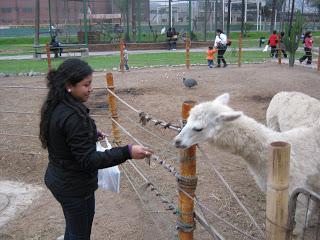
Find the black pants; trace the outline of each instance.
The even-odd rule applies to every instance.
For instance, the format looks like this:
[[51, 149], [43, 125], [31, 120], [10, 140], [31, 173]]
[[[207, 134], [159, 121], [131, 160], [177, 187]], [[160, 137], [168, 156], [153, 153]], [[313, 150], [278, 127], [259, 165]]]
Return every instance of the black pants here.
[[224, 55], [226, 51], [226, 49], [218, 49], [218, 54], [217, 61], [218, 67], [220, 65], [221, 61], [225, 64], [226, 64], [226, 62], [224, 58]]
[[305, 55], [298, 60], [301, 62], [302, 62], [306, 59], [308, 59], [307, 62], [307, 64], [311, 64], [312, 62], [312, 52], [310, 51], [313, 51], [309, 48], [305, 47], [304, 49], [305, 51]]
[[275, 56], [277, 46], [271, 46], [271, 51], [270, 56], [273, 57], [274, 57], [274, 54]]
[[90, 240], [91, 230], [93, 220], [95, 212], [95, 197], [93, 193], [89, 195], [84, 197], [65, 197], [54, 195], [58, 202], [61, 204], [65, 218], [66, 225], [64, 237], [64, 240]]

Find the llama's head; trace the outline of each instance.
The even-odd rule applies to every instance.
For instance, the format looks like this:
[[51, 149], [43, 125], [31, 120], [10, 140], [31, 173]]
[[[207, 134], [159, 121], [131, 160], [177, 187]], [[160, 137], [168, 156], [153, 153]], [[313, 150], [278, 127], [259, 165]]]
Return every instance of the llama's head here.
[[218, 134], [220, 130], [226, 122], [232, 121], [238, 118], [242, 115], [242, 112], [235, 111], [228, 106], [229, 99], [229, 95], [230, 94], [226, 93], [209, 102], [204, 102], [195, 106], [195, 107], [191, 109], [190, 114], [187, 120], [187, 123], [179, 134], [175, 137], [174, 142], [176, 147], [181, 148], [187, 148], [195, 144], [203, 142], [211, 138]]

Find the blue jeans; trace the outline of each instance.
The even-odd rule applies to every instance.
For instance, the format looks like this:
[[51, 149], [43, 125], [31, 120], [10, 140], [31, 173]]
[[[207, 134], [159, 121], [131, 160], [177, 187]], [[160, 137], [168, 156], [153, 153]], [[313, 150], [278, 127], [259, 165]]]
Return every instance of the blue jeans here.
[[61, 204], [65, 218], [66, 225], [65, 229], [64, 240], [90, 240], [91, 230], [93, 220], [95, 212], [95, 197], [93, 193], [89, 195], [84, 197], [65, 197], [54, 195], [57, 201]]
[[207, 60], [208, 62], [208, 67], [211, 68], [213, 67], [213, 60]]

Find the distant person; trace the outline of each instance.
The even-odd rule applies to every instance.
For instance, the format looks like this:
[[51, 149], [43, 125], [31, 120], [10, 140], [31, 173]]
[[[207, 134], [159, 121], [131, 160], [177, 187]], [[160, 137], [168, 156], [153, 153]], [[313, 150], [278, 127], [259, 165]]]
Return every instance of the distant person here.
[[[280, 51], [281, 51], [283, 56], [285, 57], [283, 58], [287, 58], [286, 47], [284, 43], [284, 34], [286, 33], [282, 32], [281, 32], [279, 37], [280, 43]], [[275, 55], [276, 58], [278, 58], [278, 50]]]
[[173, 28], [169, 27], [166, 33], [167, 40], [168, 46], [168, 50], [171, 50], [172, 46], [171, 48], [171, 40], [173, 35], [172, 34], [172, 29]]
[[305, 55], [299, 59], [300, 63], [304, 62], [305, 59], [308, 59], [306, 64], [311, 64], [312, 62], [312, 52], [313, 42], [312, 33], [309, 31], [305, 33], [303, 43], [304, 43], [304, 47]]
[[126, 71], [129, 71], [128, 60], [128, 51], [127, 46], [128, 45], [124, 44], [124, 64]]
[[171, 46], [171, 50], [176, 50], [176, 43], [178, 40], [178, 34], [179, 34], [175, 29], [173, 26], [172, 31]]
[[218, 29], [216, 31], [216, 35], [214, 45], [218, 50], [217, 66], [215, 67], [221, 67], [221, 61], [222, 61], [224, 65], [223, 67], [226, 67], [227, 65], [227, 64], [224, 58], [224, 55], [227, 49], [227, 37], [223, 32], [222, 30]]
[[168, 49], [169, 50], [176, 50], [176, 43], [178, 39], [178, 34], [180, 33], [176, 32], [176, 31], [174, 27], [169, 27], [166, 34], [167, 35]]
[[58, 56], [58, 53], [60, 57], [62, 54], [63, 48], [62, 50], [61, 44], [58, 39], [54, 36], [53, 36], [50, 43], [50, 50], [54, 52], [55, 58], [59, 57]]
[[207, 58], [208, 68], [213, 68], [214, 64], [214, 55], [217, 51], [216, 49], [211, 46], [209, 46], [207, 52]]
[[273, 57], [274, 57], [276, 52], [278, 40], [276, 39], [278, 39], [277, 32], [275, 29], [272, 34], [270, 36], [268, 41], [268, 45], [271, 47], [271, 51], [270, 56]]

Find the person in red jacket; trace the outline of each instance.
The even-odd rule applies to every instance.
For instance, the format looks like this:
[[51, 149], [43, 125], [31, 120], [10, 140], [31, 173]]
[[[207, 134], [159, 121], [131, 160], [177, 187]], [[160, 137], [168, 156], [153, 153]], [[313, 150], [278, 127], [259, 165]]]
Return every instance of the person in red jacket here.
[[272, 36], [271, 34], [268, 41], [269, 46], [271, 47], [271, 51], [270, 56], [273, 57], [274, 57], [276, 51], [278, 40], [277, 33], [274, 29]]
[[305, 33], [303, 42], [304, 44], [305, 55], [299, 59], [300, 63], [302, 63], [305, 59], [309, 59], [307, 61], [307, 64], [311, 64], [312, 62], [312, 48], [313, 44], [312, 33], [309, 31]]

